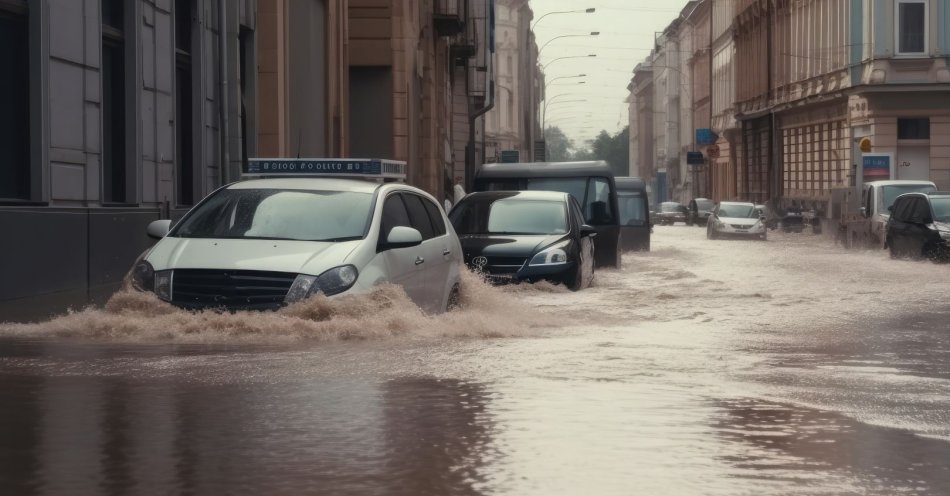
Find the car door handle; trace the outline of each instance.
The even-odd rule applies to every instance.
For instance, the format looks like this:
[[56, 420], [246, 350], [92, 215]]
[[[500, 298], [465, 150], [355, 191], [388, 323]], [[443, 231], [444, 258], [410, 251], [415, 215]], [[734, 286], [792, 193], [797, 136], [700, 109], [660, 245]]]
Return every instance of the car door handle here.
[[424, 258], [420, 257], [417, 257], [415, 261], [415, 265], [420, 265], [424, 263], [425, 262]]
[[443, 253], [442, 251], [443, 256], [447, 256], [451, 255], [451, 250], [445, 249], [444, 248]]

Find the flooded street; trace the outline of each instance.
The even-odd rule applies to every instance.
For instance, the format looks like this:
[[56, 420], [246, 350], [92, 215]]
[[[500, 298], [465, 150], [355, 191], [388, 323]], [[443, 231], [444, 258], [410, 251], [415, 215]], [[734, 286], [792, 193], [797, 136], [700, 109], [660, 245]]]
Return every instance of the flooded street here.
[[885, 253], [848, 253], [810, 234], [772, 236], [767, 243], [707, 241], [701, 228], [657, 226], [651, 254], [626, 254], [622, 271], [598, 271], [593, 288], [575, 294], [551, 286], [491, 288], [468, 281], [465, 309], [443, 317], [423, 317], [396, 291], [293, 309], [279, 314], [190, 315], [129, 295], [104, 310], [86, 310], [42, 325], [0, 325], [0, 494], [357, 494], [361, 495], [484, 494], [539, 495], [566, 494], [950, 494], [950, 302], [946, 300], [950, 266], [890, 260]]

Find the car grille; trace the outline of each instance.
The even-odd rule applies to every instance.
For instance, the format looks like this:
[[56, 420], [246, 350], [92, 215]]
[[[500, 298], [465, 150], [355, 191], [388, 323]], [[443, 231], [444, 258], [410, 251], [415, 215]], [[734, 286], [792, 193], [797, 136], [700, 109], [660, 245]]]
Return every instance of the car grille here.
[[731, 227], [735, 229], [739, 229], [746, 230], [750, 229], [754, 226], [748, 225], [740, 225], [732, 224]]
[[527, 258], [509, 257], [488, 257], [488, 263], [486, 267], [486, 271], [491, 274], [512, 274], [516, 273], [524, 266], [527, 261]]
[[179, 269], [174, 271], [172, 282], [172, 303], [185, 308], [263, 309], [271, 309], [281, 307], [285, 297], [297, 276], [296, 273], [236, 270]]

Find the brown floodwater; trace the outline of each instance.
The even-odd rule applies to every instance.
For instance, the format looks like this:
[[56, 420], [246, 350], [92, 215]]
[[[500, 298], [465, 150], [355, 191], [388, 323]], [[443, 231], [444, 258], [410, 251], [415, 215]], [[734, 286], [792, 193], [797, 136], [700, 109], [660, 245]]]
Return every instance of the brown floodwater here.
[[492, 288], [466, 277], [463, 309], [443, 316], [425, 316], [392, 286], [359, 297], [309, 301], [273, 314], [184, 313], [139, 293], [120, 293], [105, 308], [81, 310], [40, 324], [0, 324], [0, 494], [356, 494], [360, 495], [533, 494], [950, 494], [950, 304], [946, 301], [948, 266], [890, 260], [882, 253], [846, 253], [811, 235], [776, 236], [767, 243], [706, 241], [700, 228], [657, 227], [653, 253], [625, 255], [623, 270], [598, 272], [594, 287], [576, 294], [550, 285]]

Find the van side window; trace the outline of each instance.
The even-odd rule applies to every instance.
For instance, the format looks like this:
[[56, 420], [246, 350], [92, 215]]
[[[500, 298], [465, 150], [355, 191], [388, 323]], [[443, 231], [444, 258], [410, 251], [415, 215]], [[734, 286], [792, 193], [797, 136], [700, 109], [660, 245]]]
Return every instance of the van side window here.
[[593, 225], [608, 225], [614, 223], [614, 213], [612, 209], [610, 194], [610, 183], [604, 178], [591, 178], [588, 186], [587, 199], [588, 208], [587, 217], [588, 224]]
[[909, 207], [911, 203], [908, 198], [901, 198], [896, 201], [894, 205], [892, 214], [895, 221], [906, 222], [909, 217]]

